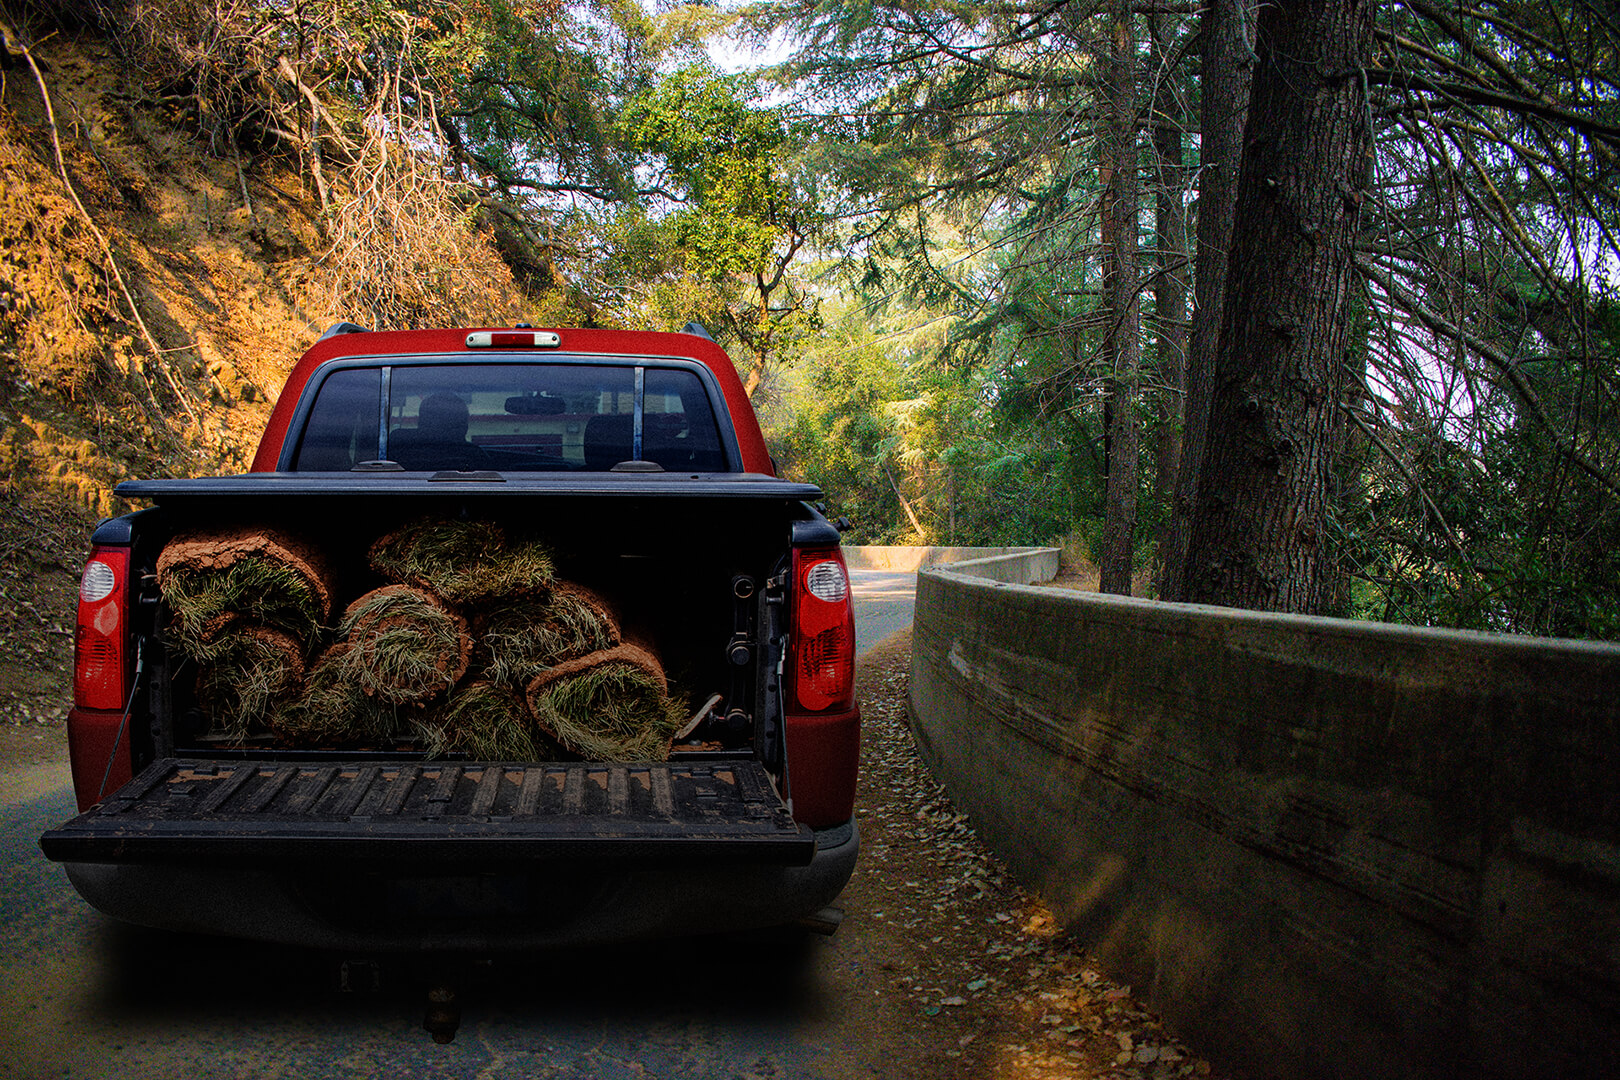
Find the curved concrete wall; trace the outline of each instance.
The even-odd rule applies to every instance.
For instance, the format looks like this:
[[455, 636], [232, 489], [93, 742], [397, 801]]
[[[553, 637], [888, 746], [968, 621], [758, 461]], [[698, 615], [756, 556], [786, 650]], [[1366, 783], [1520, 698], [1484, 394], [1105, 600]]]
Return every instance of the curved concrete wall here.
[[1104, 965], [1129, 980], [1186, 1035], [1235, 1070], [1272, 1077], [1620, 1076], [1620, 648], [1235, 611], [995, 583], [962, 566], [918, 574], [911, 696], [912, 721], [924, 756], [990, 845], [1081, 934]]

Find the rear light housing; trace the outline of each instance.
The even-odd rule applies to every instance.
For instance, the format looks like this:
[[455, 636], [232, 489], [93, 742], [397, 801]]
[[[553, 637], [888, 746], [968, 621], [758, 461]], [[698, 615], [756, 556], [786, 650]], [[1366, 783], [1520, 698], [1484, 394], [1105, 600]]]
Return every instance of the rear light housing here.
[[127, 651], [130, 595], [129, 582], [130, 554], [127, 547], [94, 547], [81, 578], [75, 635], [74, 702], [80, 709], [123, 710], [129, 697], [130, 661]]
[[557, 348], [561, 341], [560, 334], [553, 331], [538, 331], [524, 328], [509, 330], [475, 331], [467, 334], [465, 342], [467, 348]]
[[842, 555], [837, 547], [794, 549], [793, 571], [790, 672], [789, 676], [791, 711], [809, 713], [839, 712], [854, 708], [855, 634], [849, 579]]

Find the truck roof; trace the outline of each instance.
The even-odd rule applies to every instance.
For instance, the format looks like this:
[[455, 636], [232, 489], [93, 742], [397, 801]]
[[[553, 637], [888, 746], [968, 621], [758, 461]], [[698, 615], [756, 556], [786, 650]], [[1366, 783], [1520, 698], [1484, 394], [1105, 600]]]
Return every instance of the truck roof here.
[[[685, 359], [701, 364], [712, 373], [725, 398], [746, 472], [773, 475], [775, 471], [755, 414], [735, 368], [726, 352], [713, 341], [695, 334], [621, 330], [552, 328], [532, 330], [536, 338], [556, 342], [527, 347], [502, 346], [504, 356], [516, 351], [533, 354], [537, 361], [556, 354]], [[270, 417], [251, 466], [253, 472], [275, 472], [295, 411], [307, 385], [324, 366], [348, 359], [429, 356], [441, 359], [464, 355], [469, 363], [486, 362], [490, 350], [469, 345], [469, 335], [513, 333], [505, 327], [473, 327], [396, 331], [364, 331], [329, 334], [310, 347], [290, 372]]]

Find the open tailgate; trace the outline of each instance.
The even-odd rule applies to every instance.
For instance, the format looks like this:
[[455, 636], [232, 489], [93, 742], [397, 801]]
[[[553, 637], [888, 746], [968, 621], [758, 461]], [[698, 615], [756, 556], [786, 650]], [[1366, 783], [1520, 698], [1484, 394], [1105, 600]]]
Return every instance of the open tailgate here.
[[46, 856], [64, 862], [119, 862], [189, 860], [309, 860], [408, 861], [417, 866], [515, 863], [546, 859], [706, 858], [808, 865], [816, 849], [813, 832], [795, 822], [758, 761], [748, 759], [632, 764], [575, 763], [210, 761], [167, 758], [158, 760], [110, 798], [40, 838]]

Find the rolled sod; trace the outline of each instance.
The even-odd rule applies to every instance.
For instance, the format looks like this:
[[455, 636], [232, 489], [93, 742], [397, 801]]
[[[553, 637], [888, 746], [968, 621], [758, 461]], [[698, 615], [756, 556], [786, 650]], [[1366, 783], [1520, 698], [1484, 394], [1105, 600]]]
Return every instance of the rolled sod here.
[[622, 762], [663, 760], [668, 757], [672, 736], [685, 719], [685, 708], [667, 696], [667, 683], [657, 659], [639, 646], [621, 645], [560, 664], [536, 676], [527, 686], [526, 697], [540, 731], [569, 751], [588, 760]]
[[262, 527], [243, 527], [226, 530], [182, 533], [163, 548], [156, 565], [159, 590], [170, 613], [167, 636], [182, 651], [200, 661], [213, 660], [221, 650], [215, 639], [237, 619], [285, 632], [307, 649], [320, 639], [323, 624], [331, 618], [334, 604], [334, 580], [324, 557], [312, 546], [280, 530]]
[[266, 627], [237, 623], [214, 636], [214, 659], [200, 665], [195, 686], [199, 702], [211, 718], [210, 734], [240, 741], [263, 727], [272, 710], [295, 696], [301, 688], [305, 667], [302, 644], [286, 633]]
[[538, 674], [562, 663], [617, 646], [621, 640], [618, 620], [611, 605], [597, 593], [572, 583], [556, 583], [547, 599], [522, 599], [496, 607], [482, 619], [482, 631], [479, 638], [489, 679], [502, 685], [523, 688]]
[[393, 737], [405, 729], [415, 713], [368, 695], [349, 676], [347, 666], [351, 645], [341, 641], [323, 651], [310, 666], [301, 691], [293, 698], [273, 709], [267, 718], [267, 724], [274, 734], [290, 744], [306, 747], [360, 746]]
[[427, 757], [442, 757], [456, 752], [478, 760], [521, 762], [556, 759], [559, 748], [549, 739], [538, 735], [533, 719], [521, 694], [516, 690], [484, 681], [474, 681], [455, 690], [445, 704], [416, 724], [417, 733]]
[[484, 520], [425, 519], [398, 528], [375, 540], [368, 553], [371, 567], [390, 581], [417, 586], [454, 605], [471, 605], [497, 598], [505, 600], [522, 596], [543, 596], [553, 583], [554, 567], [550, 550], [538, 541], [510, 538], [500, 525]]
[[369, 591], [348, 606], [338, 630], [346, 649], [337, 663], [342, 676], [367, 696], [390, 704], [422, 704], [447, 693], [467, 672], [473, 645], [466, 620], [424, 590], [404, 585], [392, 585]]

